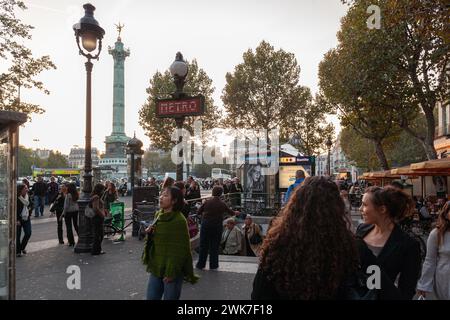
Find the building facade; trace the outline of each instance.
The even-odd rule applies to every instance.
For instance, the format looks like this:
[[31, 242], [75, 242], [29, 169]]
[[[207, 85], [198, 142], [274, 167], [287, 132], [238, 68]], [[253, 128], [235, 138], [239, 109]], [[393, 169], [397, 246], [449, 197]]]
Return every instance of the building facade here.
[[[71, 149], [68, 158], [69, 167], [72, 168], [82, 169], [84, 168], [85, 152], [85, 148], [81, 148], [77, 147]], [[94, 167], [99, 165], [100, 158], [100, 154], [97, 148], [92, 148], [91, 151], [92, 162], [92, 166]]]
[[43, 159], [48, 159], [51, 152], [51, 150], [45, 149], [35, 149], [33, 152], [38, 158]]
[[438, 111], [438, 121], [435, 134], [435, 139], [434, 143], [438, 158], [443, 158], [450, 157], [450, 103], [445, 103], [439, 102], [437, 107]]

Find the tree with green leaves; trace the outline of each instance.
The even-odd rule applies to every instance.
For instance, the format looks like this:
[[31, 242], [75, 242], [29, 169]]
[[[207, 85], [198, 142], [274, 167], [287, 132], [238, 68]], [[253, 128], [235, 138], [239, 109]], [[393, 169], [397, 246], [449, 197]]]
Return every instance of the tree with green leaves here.
[[[398, 92], [397, 88], [409, 81], [408, 75], [403, 72], [398, 64], [392, 62], [396, 59], [397, 52], [392, 52], [392, 44], [385, 40], [390, 37], [389, 32], [386, 28], [376, 29], [369, 29], [366, 22], [368, 18], [367, 9], [371, 4], [368, 0], [355, 1], [343, 19], [338, 34], [338, 47], [327, 52], [319, 67], [319, 74], [321, 93], [324, 98], [337, 112], [344, 127], [350, 127], [363, 138], [371, 141], [374, 145], [376, 154], [382, 168], [389, 169], [388, 160], [383, 148], [386, 140], [399, 134], [402, 129], [400, 125], [404, 122], [413, 123], [420, 112], [419, 107], [409, 91], [405, 90]], [[387, 13], [383, 11], [383, 19]]]
[[293, 125], [291, 120], [300, 112], [311, 99], [311, 95], [308, 89], [299, 85], [300, 68], [294, 54], [287, 52], [282, 49], [277, 50], [266, 41], [262, 41], [254, 51], [250, 49], [243, 54], [243, 62], [236, 66], [234, 72], [226, 74], [226, 84], [223, 90], [222, 100], [226, 111], [226, 116], [223, 122], [225, 127], [231, 129], [247, 129], [251, 130], [262, 129], [268, 130], [279, 129], [282, 136], [288, 136], [293, 133], [289, 126]]
[[43, 83], [35, 78], [43, 71], [56, 68], [49, 56], [44, 56], [37, 58], [34, 57], [30, 49], [20, 42], [31, 39], [31, 31], [33, 27], [24, 23], [16, 17], [16, 10], [26, 10], [25, 2], [14, 0], [0, 0], [0, 60], [8, 69], [0, 74], [0, 110], [6, 110], [23, 112], [29, 115], [33, 113], [43, 114], [45, 111], [41, 106], [21, 100], [21, 90], [35, 88], [41, 91], [45, 94], [49, 94]]
[[[366, 171], [374, 171], [382, 169], [376, 156], [374, 144], [367, 139], [362, 137], [351, 127], [347, 127], [342, 129], [340, 136], [340, 144], [347, 158], [351, 161], [358, 167]], [[390, 167], [401, 167], [417, 162], [425, 161], [427, 158], [425, 153], [419, 142], [403, 130], [400, 133], [387, 139], [383, 143], [383, 149], [386, 153], [386, 157]], [[426, 123], [424, 117], [419, 117], [415, 125], [419, 128], [419, 132], [426, 132]]]
[[[399, 112], [398, 125], [409, 134], [418, 140], [423, 147], [429, 160], [437, 157], [434, 145], [434, 137], [436, 120], [434, 112], [439, 102], [448, 102], [450, 45], [449, 36], [448, 18], [449, 14], [448, 1], [442, 0], [380, 0], [375, 3], [381, 8], [382, 25], [380, 29], [369, 30], [364, 24], [367, 17], [366, 9], [374, 2], [370, 0], [347, 1], [350, 5], [349, 11], [344, 19], [348, 25], [344, 33], [347, 41], [342, 46], [358, 46], [364, 49], [354, 58], [359, 60], [362, 55], [376, 57], [381, 63], [374, 66], [374, 70], [392, 80], [396, 78], [402, 81], [391, 81], [389, 87], [384, 83], [378, 83], [373, 87], [373, 91], [384, 91], [385, 96], [396, 101]], [[426, 133], [420, 133], [414, 125], [414, 119], [411, 115], [418, 114], [419, 110], [426, 117]], [[395, 77], [388, 71], [395, 71]]]
[[45, 163], [44, 168], [66, 168], [69, 166], [67, 158], [58, 151], [51, 151], [48, 158], [46, 159]]
[[299, 110], [288, 119], [286, 128], [283, 131], [281, 139], [289, 143], [298, 149], [302, 154], [309, 155], [318, 155], [324, 150], [327, 139], [333, 137], [335, 128], [332, 124], [326, 122], [326, 114], [330, 113], [330, 109], [328, 105], [322, 102], [318, 96], [314, 100], [308, 89], [306, 89], [309, 94], [306, 101]]
[[319, 65], [319, 80], [322, 99], [337, 111], [342, 127], [350, 127], [363, 138], [373, 143], [375, 153], [379, 161], [381, 167], [386, 170], [390, 168], [388, 162], [383, 146], [385, 140], [394, 135], [398, 134], [401, 130], [398, 124], [398, 113], [394, 108], [391, 101], [379, 97], [371, 88], [372, 84], [369, 79], [373, 80], [380, 75], [374, 74], [372, 78], [367, 77], [366, 73], [358, 63], [353, 54], [340, 47], [328, 52]]
[[[157, 72], [155, 73], [150, 81], [150, 86], [147, 90], [149, 97], [139, 112], [139, 124], [143, 127], [153, 146], [164, 151], [169, 151], [177, 144], [171, 138], [171, 134], [176, 128], [175, 120], [171, 118], [166, 118], [162, 119], [156, 117], [156, 110], [155, 99], [171, 98], [176, 89], [172, 76], [168, 70], [163, 73]], [[204, 139], [207, 139], [209, 131], [218, 126], [221, 117], [221, 113], [218, 107], [214, 105], [214, 101], [212, 95], [215, 89], [212, 85], [212, 81], [208, 76], [204, 70], [199, 67], [195, 58], [192, 62], [188, 62], [189, 67], [189, 71], [184, 88], [184, 92], [192, 96], [202, 94], [205, 98], [205, 106], [206, 110], [204, 116], [190, 117], [186, 117], [183, 128], [189, 131], [191, 135], [194, 135], [194, 121], [199, 118], [202, 122]]]
[[32, 175], [32, 166], [39, 167], [43, 167], [44, 163], [44, 160], [39, 158], [33, 151], [34, 150], [21, 146], [19, 146], [18, 155], [18, 176], [28, 176]]
[[146, 169], [150, 172], [161, 172], [160, 169], [161, 163], [160, 156], [158, 152], [150, 151], [145, 151], [143, 158], [142, 165], [142, 167]]

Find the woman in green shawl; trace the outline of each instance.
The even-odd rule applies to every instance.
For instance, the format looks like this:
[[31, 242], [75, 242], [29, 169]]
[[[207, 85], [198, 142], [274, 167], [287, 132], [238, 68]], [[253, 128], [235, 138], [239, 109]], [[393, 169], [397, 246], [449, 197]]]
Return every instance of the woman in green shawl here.
[[147, 270], [150, 274], [147, 292], [147, 300], [161, 300], [164, 295], [164, 300], [178, 300], [180, 296], [183, 282], [185, 280], [195, 284], [198, 278], [194, 275], [193, 266], [188, 228], [186, 220], [181, 211], [184, 203], [183, 199], [183, 195], [179, 188], [175, 187], [167, 187], [162, 193], [160, 197], [160, 208], [162, 209], [155, 214], [156, 224], [146, 229], [147, 233], [153, 233], [153, 241], [151, 246], [144, 253], [143, 261], [147, 263]]

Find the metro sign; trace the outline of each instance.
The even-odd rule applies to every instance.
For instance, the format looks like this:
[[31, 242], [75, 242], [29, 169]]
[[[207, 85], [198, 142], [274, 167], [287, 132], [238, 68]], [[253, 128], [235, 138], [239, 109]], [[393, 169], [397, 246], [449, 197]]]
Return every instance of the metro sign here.
[[195, 97], [184, 98], [178, 99], [166, 99], [156, 100], [156, 117], [161, 118], [192, 116], [198, 116], [204, 114], [204, 100], [205, 100], [203, 96], [197, 96]]
[[296, 158], [294, 157], [281, 157], [280, 159], [280, 163], [296, 163]]

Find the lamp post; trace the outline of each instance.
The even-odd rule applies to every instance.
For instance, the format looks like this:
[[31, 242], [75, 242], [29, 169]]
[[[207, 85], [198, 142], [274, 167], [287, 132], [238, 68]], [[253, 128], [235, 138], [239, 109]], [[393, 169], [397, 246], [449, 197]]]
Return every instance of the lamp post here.
[[330, 151], [332, 146], [332, 142], [331, 137], [328, 137], [328, 139], [326, 143], [326, 145], [328, 149], [328, 167], [327, 165], [328, 176], [331, 176], [331, 168]]
[[[135, 133], [134, 136], [127, 144], [126, 152], [130, 155], [130, 176], [131, 182], [132, 208], [132, 212], [134, 212], [135, 206], [134, 196], [135, 178], [136, 167], [135, 164], [135, 156], [141, 157], [144, 153], [143, 149], [142, 151], [143, 143], [138, 139], [137, 139]], [[133, 223], [132, 237], [138, 236], [139, 230], [139, 223]]]
[[[79, 54], [87, 58], [85, 65], [87, 74], [86, 89], [86, 119], [85, 152], [84, 182], [81, 196], [79, 200], [79, 238], [77, 244], [73, 250], [77, 253], [81, 253], [90, 252], [92, 247], [92, 242], [91, 221], [84, 216], [85, 209], [90, 200], [92, 191], [92, 169], [91, 146], [91, 75], [93, 67], [91, 60], [98, 59], [102, 49], [102, 39], [105, 33], [104, 29], [100, 27], [99, 23], [94, 17], [95, 6], [88, 3], [83, 6], [85, 12], [85, 16], [81, 18], [79, 22], [73, 26], [77, 45], [79, 50]], [[93, 52], [97, 49], [97, 53]], [[81, 47], [80, 44], [80, 37], [81, 39]]]
[[[188, 73], [188, 65], [186, 61], [184, 61], [183, 56], [179, 51], [176, 55], [175, 60], [170, 67], [170, 71], [174, 81], [176, 87], [176, 91], [173, 95], [173, 99], [179, 99], [184, 97], [183, 88], [185, 84], [185, 80]], [[182, 137], [181, 130], [183, 127], [184, 120], [184, 116], [175, 118], [176, 124], [177, 129], [179, 129], [180, 134], [178, 142], [179, 149], [178, 154], [181, 159], [183, 159], [183, 149], [180, 147], [182, 142]], [[177, 164], [176, 175], [176, 179], [179, 181], [183, 180], [183, 161], [179, 164]]]

